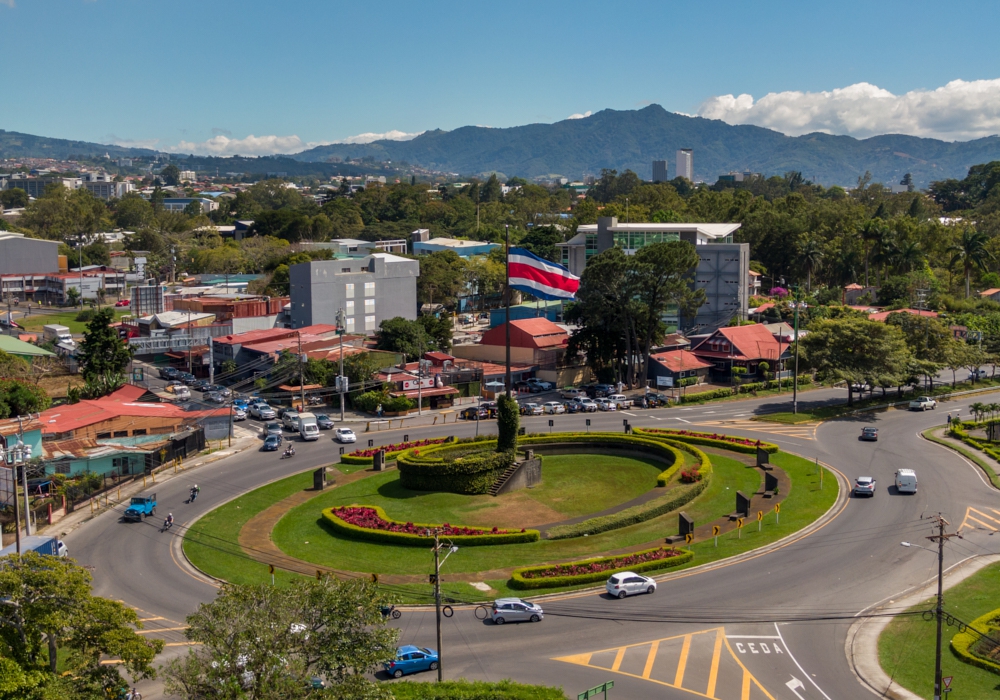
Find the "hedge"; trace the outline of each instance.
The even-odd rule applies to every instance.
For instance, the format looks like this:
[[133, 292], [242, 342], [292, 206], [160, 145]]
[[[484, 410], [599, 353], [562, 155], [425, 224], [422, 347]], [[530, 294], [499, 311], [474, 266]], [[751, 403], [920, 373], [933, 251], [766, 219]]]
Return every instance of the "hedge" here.
[[[974, 652], [973, 648], [980, 639], [979, 635], [967, 631], [956, 634], [951, 641], [951, 647], [954, 653], [963, 661], [972, 665], [994, 673], [1000, 673], [1000, 664], [984, 658]], [[996, 609], [977, 618], [968, 625], [983, 634], [994, 635], [998, 632], [996, 621], [1000, 615], [1000, 609]]]
[[[394, 459], [403, 452], [414, 447], [428, 447], [439, 444], [443, 444], [449, 438], [430, 438], [430, 443], [420, 445], [414, 444], [427, 442], [423, 440], [410, 441], [406, 447], [392, 451], [386, 452], [385, 457], [386, 462]], [[364, 456], [352, 453], [342, 456], [340, 461], [345, 464], [354, 465], [372, 465], [374, 462], [374, 456]], [[380, 448], [366, 448], [370, 450], [375, 450]], [[361, 452], [367, 450], [359, 450], [355, 452]]]
[[455, 681], [431, 682], [401, 682], [392, 685], [392, 693], [396, 700], [565, 700], [566, 696], [560, 688], [536, 685], [528, 685], [516, 683], [510, 680], [503, 680], [497, 683], [481, 681], [469, 681], [464, 679]]
[[[772, 381], [767, 385], [762, 382], [753, 382], [732, 387], [680, 396], [677, 403], [700, 403], [712, 399], [717, 399], [764, 390], [769, 387], [774, 388], [777, 383]], [[812, 383], [812, 377], [808, 375], [799, 376], [798, 382], [799, 386]], [[787, 387], [793, 386], [793, 378], [783, 378], [780, 386]]]
[[[774, 454], [780, 449], [776, 444], [761, 441], [754, 441], [750, 438], [744, 438], [740, 436], [729, 436], [719, 433], [706, 433], [691, 431], [682, 431], [652, 428], [633, 428], [634, 433], [651, 436], [660, 435], [671, 440], [700, 445], [710, 446], [742, 453], [756, 454], [757, 444], [769, 454]], [[748, 440], [756, 444], [748, 445], [732, 442], [733, 439]]]
[[[543, 588], [550, 588], [577, 585], [607, 580], [611, 575], [623, 571], [642, 572], [673, 568], [688, 563], [694, 556], [694, 552], [686, 551], [677, 556], [662, 560], [648, 562], [604, 571], [573, 576], [561, 576], [532, 579], [524, 578], [523, 573], [531, 571], [539, 571], [547, 569], [549, 565], [519, 568], [514, 570], [508, 584], [510, 588], [521, 590]], [[619, 556], [613, 556], [595, 558], [568, 563], [570, 564], [583, 564], [615, 560]], [[655, 551], [660, 548], [634, 553], [639, 554]]]
[[[359, 539], [374, 542], [410, 546], [426, 546], [433, 541], [433, 537], [365, 528], [360, 527], [346, 522], [333, 513], [334, 508], [323, 509], [322, 514], [326, 522], [337, 532], [353, 539]], [[494, 534], [470, 535], [451, 535], [447, 538], [457, 545], [473, 546], [511, 544], [534, 542], [541, 538], [538, 530], [526, 530], [522, 532], [514, 532]], [[399, 521], [392, 521], [381, 507], [369, 505], [359, 507], [371, 508], [384, 520], [399, 524], [406, 524]], [[429, 529], [439, 528], [441, 524], [412, 523], [417, 527]]]

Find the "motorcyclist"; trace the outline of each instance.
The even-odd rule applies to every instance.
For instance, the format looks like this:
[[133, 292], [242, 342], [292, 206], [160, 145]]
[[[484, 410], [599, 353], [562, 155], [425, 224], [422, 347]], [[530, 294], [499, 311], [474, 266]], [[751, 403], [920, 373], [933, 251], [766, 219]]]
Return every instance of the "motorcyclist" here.
[[290, 456], [288, 457], [294, 456], [295, 452], [294, 447], [290, 445], [289, 445], [284, 452], [285, 456]]
[[194, 485], [191, 489], [190, 494], [190, 501], [193, 502], [200, 493], [200, 489], [198, 485]]
[[168, 515], [165, 520], [164, 523], [164, 527], [167, 528], [171, 527], [174, 521], [174, 519], [172, 513], [168, 513]]

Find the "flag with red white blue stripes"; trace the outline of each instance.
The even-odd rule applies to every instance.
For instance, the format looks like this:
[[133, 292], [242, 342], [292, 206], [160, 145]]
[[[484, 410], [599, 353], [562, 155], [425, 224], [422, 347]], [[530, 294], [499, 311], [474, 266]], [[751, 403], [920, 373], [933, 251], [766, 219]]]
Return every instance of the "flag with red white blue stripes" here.
[[514, 247], [509, 249], [508, 257], [509, 269], [509, 286], [518, 290], [546, 300], [573, 300], [579, 287], [579, 277], [571, 274], [567, 268], [539, 257], [524, 248]]

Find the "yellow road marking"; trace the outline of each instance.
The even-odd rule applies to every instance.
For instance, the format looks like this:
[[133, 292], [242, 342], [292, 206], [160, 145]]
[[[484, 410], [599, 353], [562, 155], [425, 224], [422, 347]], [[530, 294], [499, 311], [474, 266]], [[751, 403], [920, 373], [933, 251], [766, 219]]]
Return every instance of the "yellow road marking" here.
[[725, 637], [724, 628], [720, 627], [717, 633], [715, 642], [706, 695], [714, 698], [718, 674], [723, 642]]
[[970, 515], [967, 515], [965, 521], [967, 522], [971, 521], [977, 523], [981, 525], [985, 528], [996, 532], [997, 528], [974, 517]]
[[163, 620], [166, 618], [159, 616], [155, 617], [143, 618], [139, 618], [140, 623], [141, 622], [147, 622], [152, 621]]
[[744, 668], [742, 683], [741, 700], [750, 700], [751, 681], [751, 677], [748, 671]]
[[674, 685], [681, 687], [683, 686], [683, 682], [685, 670], [690, 649], [692, 636], [688, 635], [684, 637], [683, 644], [680, 655], [674, 681]]
[[732, 657], [741, 668], [744, 673], [743, 681], [745, 690], [743, 696], [743, 700], [749, 700], [749, 689], [747, 686], [749, 680], [760, 689], [769, 700], [775, 700], [773, 696], [752, 676], [746, 667], [733, 651], [727, 639], [724, 642]]
[[[988, 530], [995, 532], [1000, 531], [997, 526], [1000, 525], [1000, 518], [994, 517], [976, 508], [971, 507], [967, 507], [965, 516], [959, 529], [969, 527], [976, 529], [977, 524]], [[990, 508], [989, 510], [1000, 515], [1000, 511]], [[987, 520], [993, 522], [986, 522]]]
[[657, 640], [652, 643], [644, 668], [642, 677], [648, 680], [652, 670], [655, 659], [659, 646], [659, 640]]
[[[969, 511], [1000, 524], [1000, 519], [989, 515], [975, 508], [970, 508]], [[989, 510], [996, 512], [991, 509]]]
[[617, 651], [616, 656], [611, 669], [614, 672], [618, 672], [622, 663], [626, 649], [625, 647], [620, 647]]
[[179, 631], [189, 629], [185, 626], [181, 627], [152, 628], [148, 629], [136, 630], [136, 634], [147, 634], [159, 632], [172, 631]]
[[191, 641], [186, 642], [171, 642], [163, 644], [165, 647], [188, 646], [200, 645], [203, 643]]

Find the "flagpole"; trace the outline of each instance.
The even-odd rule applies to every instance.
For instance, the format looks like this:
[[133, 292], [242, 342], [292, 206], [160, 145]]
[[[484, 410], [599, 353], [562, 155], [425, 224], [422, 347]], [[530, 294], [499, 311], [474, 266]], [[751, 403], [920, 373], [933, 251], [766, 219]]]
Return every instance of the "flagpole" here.
[[506, 352], [505, 383], [506, 396], [510, 399], [512, 386], [511, 375], [511, 357], [510, 334], [510, 298], [511, 294], [509, 274], [509, 224], [505, 224], [505, 277], [506, 281], [505, 288], [505, 348]]

